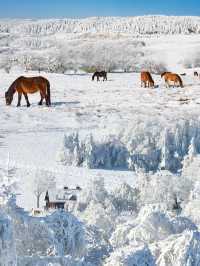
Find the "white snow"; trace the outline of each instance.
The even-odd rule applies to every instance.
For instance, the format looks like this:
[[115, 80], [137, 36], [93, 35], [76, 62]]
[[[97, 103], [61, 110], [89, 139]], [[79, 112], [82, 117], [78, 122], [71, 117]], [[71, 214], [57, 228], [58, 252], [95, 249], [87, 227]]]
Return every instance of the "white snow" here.
[[[199, 239], [200, 221], [199, 217], [200, 189], [199, 178], [200, 156], [200, 79], [193, 75], [194, 70], [200, 72], [199, 36], [200, 30], [200, 17], [191, 17], [144, 16], [131, 18], [101, 18], [49, 20], [0, 20], [0, 177], [0, 263], [4, 266], [46, 265], [65, 266], [113, 266], [147, 265], [172, 266], [191, 266], [200, 264]], [[30, 95], [31, 108], [27, 108], [24, 99], [20, 108], [16, 108], [17, 94], [11, 106], [5, 106], [4, 93], [15, 79], [22, 75], [29, 76], [42, 75], [51, 82], [52, 107], [38, 106], [39, 94]], [[77, 201], [68, 212], [61, 211], [51, 212], [43, 211], [45, 193], [48, 188], [50, 194], [66, 186], [75, 188], [78, 184], [82, 188]], [[177, 72], [183, 78], [184, 88], [166, 88], [159, 74], [165, 70]], [[87, 72], [96, 68], [116, 71], [108, 74], [108, 82], [92, 82], [91, 77]], [[145, 69], [151, 72], [156, 85], [153, 89], [140, 87], [140, 71]], [[31, 210], [36, 208], [36, 193], [41, 194], [40, 201], [41, 217], [33, 217]]]

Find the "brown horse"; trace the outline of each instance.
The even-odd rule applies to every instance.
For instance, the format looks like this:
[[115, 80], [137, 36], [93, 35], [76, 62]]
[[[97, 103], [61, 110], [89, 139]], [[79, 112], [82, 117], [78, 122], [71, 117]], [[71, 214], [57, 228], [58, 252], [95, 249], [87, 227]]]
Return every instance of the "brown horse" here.
[[11, 85], [8, 90], [5, 94], [6, 104], [10, 106], [13, 100], [13, 96], [17, 91], [18, 93], [18, 102], [17, 106], [18, 108], [21, 104], [21, 100], [22, 94], [24, 95], [28, 108], [30, 105], [29, 100], [27, 95], [28, 93], [32, 94], [38, 92], [39, 90], [41, 97], [41, 101], [37, 104], [42, 105], [44, 98], [46, 102], [47, 107], [51, 105], [50, 90], [50, 84], [48, 80], [43, 77], [40, 76], [36, 77], [26, 77], [20, 76], [22, 77], [17, 78]]
[[145, 89], [147, 87], [154, 87], [154, 81], [150, 73], [148, 72], [141, 72], [141, 86], [142, 88], [144, 84]]
[[173, 87], [178, 86], [179, 86], [183, 88], [183, 83], [181, 77], [177, 74], [169, 72], [165, 72], [161, 74], [161, 78], [164, 78], [166, 85], [167, 86], [169, 87], [170, 86], [170, 82], [173, 82], [174, 83]]
[[199, 75], [197, 71], [195, 71], [194, 74], [194, 76], [198, 77]]
[[106, 71], [102, 71], [100, 72], [96, 71], [93, 75], [92, 77], [92, 81], [94, 81], [95, 77], [97, 77], [97, 81], [101, 80], [100, 79], [100, 77], [103, 77], [103, 81], [107, 81], [107, 72]]

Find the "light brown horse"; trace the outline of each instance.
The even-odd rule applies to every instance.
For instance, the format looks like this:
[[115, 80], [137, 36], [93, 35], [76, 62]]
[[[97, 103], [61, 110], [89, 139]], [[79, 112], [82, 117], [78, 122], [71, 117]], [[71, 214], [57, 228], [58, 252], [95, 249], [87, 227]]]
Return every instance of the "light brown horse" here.
[[177, 87], [179, 86], [183, 88], [183, 83], [181, 77], [177, 74], [169, 72], [165, 72], [161, 74], [161, 78], [164, 78], [166, 85], [167, 86], [169, 87], [170, 86], [170, 82], [173, 82], [173, 87], [177, 86]]
[[18, 102], [17, 106], [18, 108], [21, 104], [21, 100], [22, 94], [24, 95], [28, 108], [30, 104], [27, 94], [31, 94], [35, 93], [39, 91], [41, 96], [41, 101], [37, 104], [42, 105], [44, 98], [46, 102], [47, 107], [51, 105], [50, 88], [50, 84], [48, 80], [43, 77], [40, 76], [36, 77], [26, 77], [20, 76], [22, 77], [17, 78], [11, 85], [8, 90], [5, 94], [5, 98], [6, 102], [7, 105], [11, 105], [11, 104], [13, 100], [13, 96], [17, 91], [18, 93]]
[[148, 72], [141, 72], [141, 86], [142, 88], [144, 84], [145, 89], [147, 87], [154, 87], [154, 81], [150, 73]]

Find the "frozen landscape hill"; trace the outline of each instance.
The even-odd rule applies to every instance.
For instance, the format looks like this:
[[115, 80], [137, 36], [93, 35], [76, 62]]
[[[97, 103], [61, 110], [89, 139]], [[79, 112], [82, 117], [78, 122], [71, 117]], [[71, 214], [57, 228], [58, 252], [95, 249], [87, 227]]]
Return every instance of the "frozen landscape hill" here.
[[[179, 266], [200, 266], [200, 184], [199, 180], [200, 158], [200, 76], [194, 76], [194, 71], [200, 72], [200, 17], [146, 16], [141, 17], [115, 17], [76, 19], [49, 19], [44, 20], [0, 19], [0, 232], [0, 265], [5, 266]], [[5, 93], [11, 84], [21, 75], [29, 77], [41, 75], [50, 81], [52, 107], [38, 106], [40, 94], [28, 95], [31, 105], [28, 109], [23, 98], [21, 107], [17, 107], [17, 93], [10, 107], [5, 104]], [[167, 87], [160, 74], [164, 71], [172, 71], [178, 73], [183, 81], [184, 87]], [[155, 82], [155, 88], [141, 88], [140, 72], [144, 69], [150, 71]], [[91, 72], [100, 68], [108, 71], [108, 81], [93, 82]], [[62, 203], [65, 209], [59, 210], [54, 207]], [[62, 197], [63, 191], [70, 197]]]
[[136, 17], [95, 17], [80, 19], [50, 19], [42, 20], [44, 19], [32, 20], [18, 20], [0, 19], [0, 32], [10, 34], [17, 34], [29, 36], [39, 36], [50, 35], [58, 33], [71, 34], [77, 33], [81, 34], [86, 33], [120, 33], [136, 35], [155, 34], [192, 34], [190, 33], [199, 34], [200, 32], [200, 17], [196, 17], [184, 16], [180, 17], [176, 16], [140, 16]]

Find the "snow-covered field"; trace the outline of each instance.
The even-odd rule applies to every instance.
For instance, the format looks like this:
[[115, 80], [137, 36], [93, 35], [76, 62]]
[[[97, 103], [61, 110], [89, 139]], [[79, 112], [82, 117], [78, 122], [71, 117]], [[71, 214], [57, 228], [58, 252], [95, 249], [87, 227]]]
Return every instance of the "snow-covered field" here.
[[[0, 22], [2, 52], [0, 56], [1, 65], [0, 76], [0, 227], [0, 265], [7, 266], [45, 266], [49, 265], [60, 266], [122, 266], [144, 266], [187, 266], [200, 265], [200, 221], [199, 217], [200, 189], [199, 175], [200, 161], [200, 79], [193, 75], [194, 70], [200, 72], [198, 55], [200, 22], [198, 17], [160, 17], [148, 16], [141, 18], [94, 18], [83, 20], [15, 21], [5, 20]], [[11, 106], [5, 106], [4, 92], [19, 75], [32, 76], [38, 75], [37, 71], [25, 71], [33, 58], [26, 59], [23, 64], [11, 60], [23, 53], [29, 55], [35, 50], [36, 54], [41, 53], [51, 65], [50, 55], [55, 55], [57, 61], [65, 52], [70, 58], [73, 70], [41, 72], [51, 83], [52, 107], [38, 106], [39, 94], [28, 96], [32, 106], [28, 109], [23, 98], [21, 107], [17, 108], [17, 94]], [[82, 69], [91, 47], [91, 61], [95, 49], [107, 49], [103, 56], [95, 59], [96, 64], [109, 55], [112, 47], [119, 48], [120, 62], [120, 70], [126, 69], [129, 55], [133, 57], [129, 63], [135, 62], [138, 71], [145, 68], [154, 72], [155, 88], [140, 88], [140, 73], [109, 73], [107, 82], [92, 82], [90, 74], [86, 74]], [[53, 213], [44, 211], [37, 217], [33, 217], [32, 209], [36, 209], [36, 194], [41, 192], [40, 199], [40, 210], [43, 210], [45, 193], [48, 189], [50, 198], [65, 186], [72, 188], [81, 187], [76, 204], [68, 205], [68, 212], [57, 211]], [[184, 88], [166, 88], [164, 82], [158, 73], [164, 69], [182, 74]], [[110, 67], [113, 59], [109, 56], [104, 66]], [[33, 62], [37, 66], [43, 63], [39, 57]], [[118, 50], [113, 49], [112, 56], [116, 59]], [[130, 53], [123, 48], [129, 43]], [[6, 64], [12, 62], [7, 74]], [[79, 49], [83, 52], [86, 47], [87, 53], [77, 53]], [[57, 43], [61, 52], [57, 56]], [[26, 40], [21, 47], [21, 39]], [[137, 61], [132, 60], [137, 53]], [[13, 58], [5, 58], [11, 54]], [[49, 70], [47, 64], [44, 69]], [[11, 41], [17, 36], [16, 41]]]

